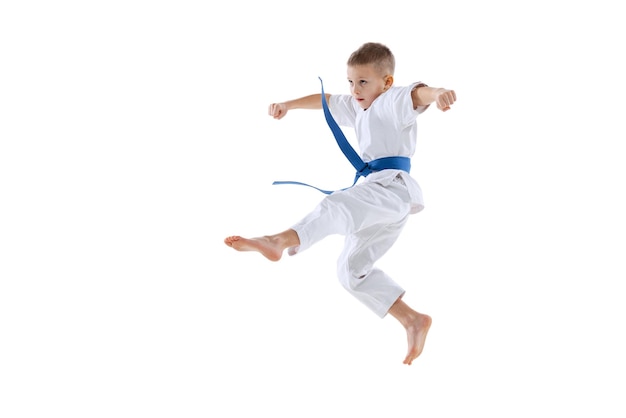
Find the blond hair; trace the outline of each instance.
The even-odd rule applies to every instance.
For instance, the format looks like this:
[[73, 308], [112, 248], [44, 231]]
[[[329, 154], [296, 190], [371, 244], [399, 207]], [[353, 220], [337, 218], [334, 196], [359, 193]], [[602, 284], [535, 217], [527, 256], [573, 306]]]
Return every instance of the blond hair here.
[[383, 75], [393, 75], [395, 70], [395, 59], [393, 54], [388, 47], [380, 43], [369, 42], [362, 45], [355, 51], [351, 54], [347, 62], [347, 66], [373, 65]]

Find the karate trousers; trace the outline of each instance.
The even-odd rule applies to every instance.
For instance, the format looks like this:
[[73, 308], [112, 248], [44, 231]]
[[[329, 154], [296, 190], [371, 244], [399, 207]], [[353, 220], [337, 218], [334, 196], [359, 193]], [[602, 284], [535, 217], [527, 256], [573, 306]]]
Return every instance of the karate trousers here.
[[298, 235], [300, 242], [299, 246], [288, 249], [289, 255], [293, 255], [310, 247], [327, 236], [337, 234], [345, 236], [345, 242], [343, 250], [337, 261], [337, 272], [340, 283], [346, 290], [381, 318], [385, 317], [389, 309], [405, 292], [392, 278], [374, 265], [391, 247], [396, 241], [404, 227], [410, 214], [410, 198], [404, 181], [398, 176], [390, 182], [380, 183], [368, 179], [346, 190], [334, 192], [323, 199], [315, 209], [291, 227]]

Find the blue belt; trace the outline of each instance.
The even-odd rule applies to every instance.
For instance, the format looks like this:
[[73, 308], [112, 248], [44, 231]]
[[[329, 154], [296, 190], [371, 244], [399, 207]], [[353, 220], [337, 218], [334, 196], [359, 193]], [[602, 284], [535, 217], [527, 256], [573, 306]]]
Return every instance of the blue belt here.
[[[353, 184], [342, 191], [355, 185], [360, 176], [365, 177], [373, 172], [389, 169], [397, 169], [410, 172], [411, 165], [410, 158], [406, 157], [396, 156], [379, 158], [368, 162], [364, 162], [350, 144], [331, 114], [326, 100], [322, 81], [320, 77], [321, 89], [322, 105], [325, 117], [328, 124], [341, 150], [353, 166], [357, 171]], [[290, 181], [274, 181], [273, 185], [282, 184], [291, 184], [307, 186], [314, 188], [325, 194], [332, 194], [334, 191], [323, 190], [305, 183]]]

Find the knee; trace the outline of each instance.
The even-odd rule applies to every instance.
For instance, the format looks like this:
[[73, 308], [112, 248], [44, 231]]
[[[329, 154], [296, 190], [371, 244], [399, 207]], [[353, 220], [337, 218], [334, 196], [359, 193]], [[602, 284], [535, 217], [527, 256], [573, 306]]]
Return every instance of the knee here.
[[354, 268], [353, 269], [348, 261], [342, 261], [340, 260], [337, 264], [337, 276], [340, 283], [346, 290], [350, 291], [354, 291], [363, 281], [366, 275], [362, 272], [356, 271]]

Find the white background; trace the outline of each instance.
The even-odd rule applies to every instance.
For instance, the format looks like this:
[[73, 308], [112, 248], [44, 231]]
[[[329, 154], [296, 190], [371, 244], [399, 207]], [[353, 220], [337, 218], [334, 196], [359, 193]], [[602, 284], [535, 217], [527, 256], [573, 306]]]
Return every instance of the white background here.
[[[102, 2], [6, 1], [0, 9], [0, 417], [283, 417], [476, 416], [485, 417], [624, 416], [625, 368], [624, 304], [625, 198], [623, 20], [616, 4], [608, 1], [454, 2], [224, 2], [127, 0]], [[298, 111], [277, 122], [266, 115], [268, 104], [318, 92], [320, 75], [328, 93], [349, 93], [344, 67], [350, 52], [367, 41], [385, 42], [397, 56], [396, 84], [419, 81], [456, 90], [459, 102], [446, 114], [431, 108], [419, 118], [420, 135], [412, 172], [425, 191], [426, 209], [411, 219], [401, 239], [379, 264], [407, 289], [406, 302], [434, 318], [423, 355], [409, 367], [402, 364], [406, 349], [405, 332], [393, 318], [379, 319], [342, 290], [334, 275], [342, 238], [330, 237], [304, 253], [272, 263], [255, 253], [239, 253], [222, 244], [227, 235], [255, 236], [283, 231], [314, 207], [322, 195], [310, 188], [270, 185], [275, 180], [301, 180], [329, 189], [349, 186], [354, 172], [337, 147], [320, 111]]]

